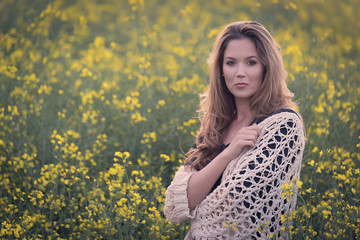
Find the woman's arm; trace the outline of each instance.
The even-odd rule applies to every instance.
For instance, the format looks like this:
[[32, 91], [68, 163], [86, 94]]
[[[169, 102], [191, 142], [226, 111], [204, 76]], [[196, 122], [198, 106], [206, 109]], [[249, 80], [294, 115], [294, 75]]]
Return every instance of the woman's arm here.
[[236, 224], [235, 236], [248, 236], [250, 234], [255, 234], [254, 229], [259, 228], [266, 227], [263, 233], [257, 233], [259, 238], [265, 238], [268, 234], [277, 232], [284, 223], [280, 220], [282, 215], [288, 214], [293, 210], [296, 200], [296, 183], [292, 182], [294, 194], [287, 199], [282, 196], [284, 184], [288, 184], [299, 177], [304, 146], [304, 134], [301, 121], [295, 114], [283, 113], [276, 115], [263, 124], [262, 132], [255, 147], [247, 152], [234, 162], [232, 168], [227, 168], [224, 172], [223, 181], [212, 194], [212, 198], [208, 198], [199, 205], [198, 211], [205, 212], [214, 218], [210, 221], [220, 222], [225, 219]]
[[225, 169], [231, 160], [237, 157], [245, 146], [253, 147], [260, 133], [260, 128], [256, 124], [251, 126], [245, 127], [239, 130], [237, 134], [234, 138], [229, 146], [209, 163], [208, 165], [199, 171], [193, 174], [189, 179], [187, 190], [187, 194], [189, 209], [192, 210], [208, 195], [211, 189], [219, 177]]
[[174, 179], [168, 187], [165, 193], [166, 198], [165, 199], [164, 213], [168, 221], [175, 223], [179, 223], [188, 219], [194, 217], [190, 212], [188, 207], [187, 190], [187, 186], [190, 176], [197, 171], [189, 167], [181, 166], [176, 173]]

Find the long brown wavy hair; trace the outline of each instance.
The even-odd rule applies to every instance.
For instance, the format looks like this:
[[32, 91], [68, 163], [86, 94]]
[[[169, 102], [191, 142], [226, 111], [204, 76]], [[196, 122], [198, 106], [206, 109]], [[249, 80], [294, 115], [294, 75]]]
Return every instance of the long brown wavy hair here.
[[255, 44], [260, 60], [264, 67], [263, 80], [257, 92], [251, 97], [250, 104], [250, 108], [255, 114], [255, 118], [266, 116], [277, 110], [284, 108], [288, 108], [293, 109], [296, 104], [292, 101], [294, 94], [287, 88], [286, 81], [287, 73], [284, 66], [280, 48], [269, 32], [259, 23], [252, 21], [240, 21], [228, 25], [218, 34], [209, 57], [208, 62], [210, 69], [210, 82], [208, 90], [200, 96], [200, 108], [198, 112], [201, 123], [200, 129], [195, 142], [195, 147], [189, 150], [186, 156], [185, 165], [191, 165], [192, 168], [199, 170], [207, 165], [217, 152], [223, 141], [222, 132], [229, 123], [234, 120], [237, 114], [234, 97], [227, 88], [223, 76], [222, 66], [224, 59], [224, 52], [231, 40], [248, 38]]

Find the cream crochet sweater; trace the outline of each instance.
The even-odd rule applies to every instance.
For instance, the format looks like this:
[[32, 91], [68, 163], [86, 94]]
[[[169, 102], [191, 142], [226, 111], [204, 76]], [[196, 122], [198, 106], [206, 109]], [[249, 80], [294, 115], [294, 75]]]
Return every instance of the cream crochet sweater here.
[[291, 214], [295, 208], [297, 188], [296, 180], [299, 179], [302, 157], [305, 144], [302, 122], [296, 114], [291, 112], [281, 112], [267, 118], [259, 124], [261, 132], [254, 148], [244, 149], [240, 155], [229, 163], [223, 174], [220, 185], [203, 200], [194, 210], [190, 211], [188, 207], [187, 186], [189, 177], [197, 171], [186, 166], [181, 166], [177, 172], [171, 184], [167, 189], [164, 212], [168, 220], [173, 223], [178, 223], [190, 219], [191, 227], [185, 239], [289, 239], [289, 227], [291, 223]]

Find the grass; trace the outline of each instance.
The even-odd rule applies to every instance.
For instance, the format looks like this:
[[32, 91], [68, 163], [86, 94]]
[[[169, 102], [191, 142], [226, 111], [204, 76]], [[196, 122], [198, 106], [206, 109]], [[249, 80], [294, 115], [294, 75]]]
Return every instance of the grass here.
[[166, 221], [163, 214], [164, 193], [176, 170], [183, 162], [183, 154], [192, 146], [199, 124], [195, 114], [199, 103], [198, 94], [205, 90], [208, 82], [208, 69], [206, 60], [216, 35], [224, 25], [237, 20], [257, 20], [267, 27], [282, 47], [286, 68], [289, 72], [288, 86], [295, 93], [306, 127], [308, 140], [304, 154], [298, 203], [293, 221], [292, 239], [358, 239], [360, 234], [360, 204], [359, 200], [360, 178], [359, 72], [360, 26], [356, 18], [360, 7], [359, 1], [307, 1], [291, 2], [283, 0], [249, 2], [245, 1], [162, 1], [158, 0], [86, 1], [4, 0], [0, 5], [0, 227], [0, 239], [182, 239], [186, 234], [188, 223], [173, 225]]

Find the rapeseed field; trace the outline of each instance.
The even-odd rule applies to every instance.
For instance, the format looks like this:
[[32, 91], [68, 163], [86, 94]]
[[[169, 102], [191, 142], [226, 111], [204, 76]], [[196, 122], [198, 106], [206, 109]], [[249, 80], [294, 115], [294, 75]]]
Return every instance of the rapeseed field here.
[[174, 225], [167, 222], [163, 215], [164, 193], [176, 170], [183, 162], [184, 153], [193, 145], [199, 124], [196, 113], [199, 103], [198, 94], [206, 89], [208, 82], [208, 67], [206, 61], [216, 35], [223, 26], [233, 21], [246, 20], [257, 20], [267, 27], [281, 46], [288, 75], [288, 86], [295, 93], [305, 124], [308, 139], [302, 165], [301, 181], [283, 186], [284, 198], [291, 194], [294, 183], [300, 187], [296, 210], [292, 216], [282, 216], [283, 221], [293, 221], [293, 228], [282, 230], [291, 232], [292, 239], [360, 239], [360, 35], [360, 0], [306, 0], [302, 1], [280, 0], [191, 0], [177, 1], [155, 0], [74, 0], [2, 0], [0, 4], [0, 239], [183, 239], [188, 228], [188, 223]]

